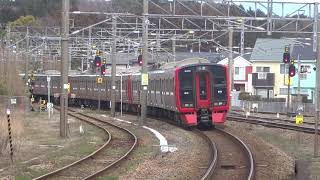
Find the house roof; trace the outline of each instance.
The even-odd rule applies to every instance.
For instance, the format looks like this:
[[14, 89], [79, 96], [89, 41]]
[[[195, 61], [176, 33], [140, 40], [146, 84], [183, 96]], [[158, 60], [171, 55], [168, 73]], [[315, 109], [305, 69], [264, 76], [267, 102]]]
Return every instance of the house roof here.
[[292, 55], [293, 58], [297, 60], [299, 55], [300, 60], [311, 61], [315, 61], [316, 57], [316, 52], [313, 52], [313, 48], [312, 44], [313, 44], [312, 40], [300, 39], [299, 38], [296, 42], [296, 43], [293, 48]]
[[254, 62], [257, 61], [263, 61], [278, 62], [282, 62], [283, 57], [284, 49], [286, 45], [291, 45], [290, 51], [292, 51], [292, 47], [294, 43], [295, 45], [295, 41], [291, 39], [280, 39], [262, 38], [258, 38], [256, 41], [253, 51], [251, 55], [250, 61]]
[[258, 61], [262, 61], [267, 62], [265, 61], [276, 62], [282, 62], [283, 55], [284, 51], [284, 47], [287, 45], [290, 45], [290, 49], [291, 57], [293, 57], [296, 61], [298, 58], [298, 54], [301, 61], [314, 61], [316, 58], [316, 54], [317, 53], [313, 52], [312, 40], [304, 39], [286, 39], [284, 38], [280, 39], [262, 38], [258, 38], [257, 40], [250, 59], [253, 62]]
[[[234, 61], [234, 66], [236, 67], [240, 67], [251, 66], [252, 64], [252, 63], [243, 57], [239, 56], [233, 59]], [[220, 64], [227, 65], [228, 63], [228, 58], [226, 58], [222, 60], [217, 63]]]

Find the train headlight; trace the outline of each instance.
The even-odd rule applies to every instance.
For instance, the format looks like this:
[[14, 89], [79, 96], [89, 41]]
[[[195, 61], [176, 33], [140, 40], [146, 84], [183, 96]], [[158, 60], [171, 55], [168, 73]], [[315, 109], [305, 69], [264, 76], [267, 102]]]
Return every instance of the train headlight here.
[[188, 108], [193, 107], [193, 106], [192, 102], [191, 104], [186, 103], [185, 105], [184, 103], [184, 107]]
[[223, 101], [218, 101], [220, 102], [214, 102], [214, 106], [223, 106], [227, 104], [227, 103]]

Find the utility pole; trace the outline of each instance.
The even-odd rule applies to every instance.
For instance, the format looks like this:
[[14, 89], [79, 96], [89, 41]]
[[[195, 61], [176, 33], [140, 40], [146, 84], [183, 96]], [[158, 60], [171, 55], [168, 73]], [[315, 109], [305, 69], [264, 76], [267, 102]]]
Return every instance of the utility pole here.
[[[27, 84], [28, 80], [29, 63], [29, 56], [30, 58], [29, 53], [29, 27], [27, 27], [26, 38], [26, 47], [27, 51], [25, 55], [26, 55], [25, 68], [25, 80], [26, 92], [27, 92], [29, 88]], [[30, 104], [29, 100], [31, 99], [27, 98], [26, 97], [25, 104], [25, 111], [28, 111], [29, 107], [29, 102]]]
[[112, 41], [113, 39], [112, 46], [112, 50], [111, 48], [112, 54], [112, 67], [111, 74], [112, 72], [111, 91], [111, 117], [115, 117], [115, 107], [116, 103], [115, 102], [116, 98], [115, 94], [116, 88], [115, 77], [116, 79], [116, 42], [117, 44], [116, 33], [117, 21], [116, 16], [112, 16]]
[[49, 107], [50, 102], [51, 104], [50, 95], [50, 89], [51, 85], [50, 87], [51, 82], [51, 78], [48, 74], [47, 79], [47, 86], [48, 98], [47, 105], [48, 117], [50, 120], [51, 116], [50, 112], [51, 113], [50, 111], [51, 107]]
[[244, 20], [242, 20], [241, 25], [241, 33], [240, 48], [240, 55], [243, 56], [244, 54]]
[[140, 91], [141, 95], [140, 98], [141, 110], [141, 114], [139, 123], [142, 127], [143, 123], [143, 122], [146, 116], [147, 106], [147, 99], [148, 79], [147, 68], [148, 58], [148, 26], [149, 22], [148, 17], [148, 0], [143, 0], [143, 45], [143, 49], [142, 56], [143, 62], [141, 76], [141, 87]]
[[68, 86], [68, 64], [69, 54], [68, 56], [69, 51], [68, 47], [69, 33], [69, 0], [62, 0], [62, 18], [61, 39], [61, 59], [62, 57], [61, 64], [61, 80], [62, 78], [61, 85], [60, 104], [61, 108], [60, 117], [60, 136], [63, 137], [67, 137], [67, 125], [68, 117], [67, 113], [68, 105], [68, 90], [67, 92]]
[[290, 105], [290, 83], [291, 83], [289, 67], [291, 63], [291, 61], [290, 61], [287, 66], [288, 66], [288, 74], [286, 75], [288, 75], [287, 90], [287, 114], [289, 117]]
[[230, 95], [231, 93], [232, 92], [234, 88], [233, 79], [233, 63], [234, 65], [232, 52], [233, 38], [233, 29], [231, 28], [229, 28], [229, 45], [228, 43], [229, 49], [229, 53], [228, 64], [229, 70], [230, 90]]
[[298, 60], [297, 58], [298, 64], [298, 90], [297, 95], [298, 103], [298, 107], [300, 107], [302, 103], [301, 94], [300, 96], [301, 86], [301, 65], [300, 54], [298, 54]]
[[25, 85], [27, 84], [28, 80], [29, 63], [29, 27], [27, 27], [26, 38], [26, 47], [27, 51], [26, 54], [25, 69]]
[[[316, 112], [315, 123], [315, 127], [314, 146], [314, 157], [318, 157], [318, 126], [319, 120], [320, 102], [320, 64], [320, 35], [318, 31], [318, 23], [316, 24], [317, 28], [317, 46], [316, 71]], [[318, 3], [315, 3], [315, 9], [314, 14], [315, 18], [318, 18]]]
[[174, 35], [173, 36], [172, 41], [172, 45], [173, 59], [174, 64], [176, 61], [176, 31]]

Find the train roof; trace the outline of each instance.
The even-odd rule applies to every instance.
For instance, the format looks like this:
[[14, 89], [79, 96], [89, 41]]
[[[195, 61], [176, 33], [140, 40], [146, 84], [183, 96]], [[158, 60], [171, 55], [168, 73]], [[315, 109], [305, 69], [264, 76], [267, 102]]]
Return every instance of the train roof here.
[[177, 68], [190, 65], [197, 64], [209, 64], [210, 62], [209, 60], [202, 58], [196, 57], [192, 57], [194, 58], [189, 58], [181, 61], [175, 62], [167, 63], [161, 66], [160, 69], [166, 69]]

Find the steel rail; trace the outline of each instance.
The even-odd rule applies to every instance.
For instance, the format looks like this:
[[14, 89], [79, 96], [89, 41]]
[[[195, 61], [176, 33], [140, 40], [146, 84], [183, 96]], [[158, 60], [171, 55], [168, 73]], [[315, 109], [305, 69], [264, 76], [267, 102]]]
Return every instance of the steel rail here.
[[[294, 120], [284, 119], [269, 117], [262, 117], [251, 115], [250, 114], [250, 118], [257, 118], [263, 120], [269, 120], [280, 121], [288, 123], [295, 124], [295, 121]], [[237, 115], [242, 117], [246, 117], [245, 116], [239, 113], [235, 113], [233, 112], [228, 114], [232, 114], [237, 116]], [[315, 123], [311, 122], [307, 122], [305, 121], [302, 123], [308, 125], [313, 125], [313, 127]]]
[[248, 175], [247, 180], [254, 180], [255, 178], [255, 164], [253, 155], [249, 147], [238, 137], [228, 132], [218, 128], [214, 129], [218, 131], [220, 131], [219, 132], [228, 136], [233, 139], [236, 143], [240, 144], [244, 150], [247, 156], [248, 160], [250, 164], [250, 169]]
[[134, 143], [133, 144], [127, 152], [117, 160], [102, 169], [94, 174], [88, 176], [83, 179], [89, 179], [94, 178], [98, 176], [102, 173], [113, 167], [117, 164], [121, 162], [127, 157], [128, 157], [131, 152], [137, 147], [138, 139], [135, 134], [130, 131], [127, 129], [117, 125], [111, 123], [100, 119], [95, 117], [90, 116], [86, 114], [81, 113], [77, 113], [85, 117], [90, 118], [103, 123], [108, 123], [108, 125], [110, 125], [114, 127], [124, 131], [131, 135], [134, 139]]
[[[69, 168], [86, 160], [89, 158], [90, 158], [105, 148], [110, 142], [112, 138], [112, 137], [109, 131], [105, 128], [92, 122], [87, 120], [83, 118], [78, 117], [71, 115], [72, 116], [76, 118], [86, 122], [103, 130], [107, 133], [108, 137], [108, 139], [100, 148], [83, 158], [68, 165], [63, 167], [56, 170], [43, 175], [36, 178], [34, 178], [34, 180], [38, 180], [50, 177], [51, 176]], [[58, 109], [57, 107], [56, 109]]]
[[288, 124], [289, 123], [272, 122], [264, 120], [257, 118], [251, 118], [241, 117], [238, 115], [239, 116], [228, 115], [228, 117], [227, 117], [229, 121], [235, 121], [248, 123], [253, 124], [261, 125], [267, 127], [279, 128], [283, 129], [297, 131], [312, 134], [314, 134], [315, 130], [314, 128], [300, 126]]
[[[82, 179], [91, 179], [98, 176], [102, 173], [109, 169], [111, 169], [115, 165], [121, 162], [127, 157], [128, 157], [131, 152], [137, 147], [137, 143], [138, 141], [136, 135], [127, 129], [116, 125], [106, 121], [104, 121], [95, 117], [90, 116], [82, 113], [79, 113], [69, 109], [70, 112], [73, 112], [71, 113], [67, 113], [70, 115], [81, 120], [83, 120], [101, 128], [107, 131], [107, 130], [100, 125], [97, 125], [94, 123], [85, 119], [75, 115], [76, 114], [78, 114], [85, 117], [108, 125], [114, 127], [127, 133], [134, 138], [134, 142], [128, 151], [122, 156], [107, 166], [92, 174]], [[108, 145], [111, 140], [111, 135], [108, 131], [109, 137], [108, 142], [104, 144], [104, 145], [94, 152], [84, 158], [81, 159], [75, 162], [64, 167], [49, 173], [41, 176], [35, 179], [42, 179], [47, 178], [56, 174], [66, 169], [82, 162], [89, 158], [93, 157], [94, 155], [103, 149]]]
[[218, 152], [217, 147], [214, 141], [211, 140], [206, 134], [201, 131], [197, 129], [194, 129], [194, 131], [200, 135], [209, 145], [210, 148], [213, 153], [212, 155], [212, 159], [210, 164], [204, 175], [201, 178], [201, 180], [207, 180], [211, 179], [213, 173], [217, 166], [218, 158]]

